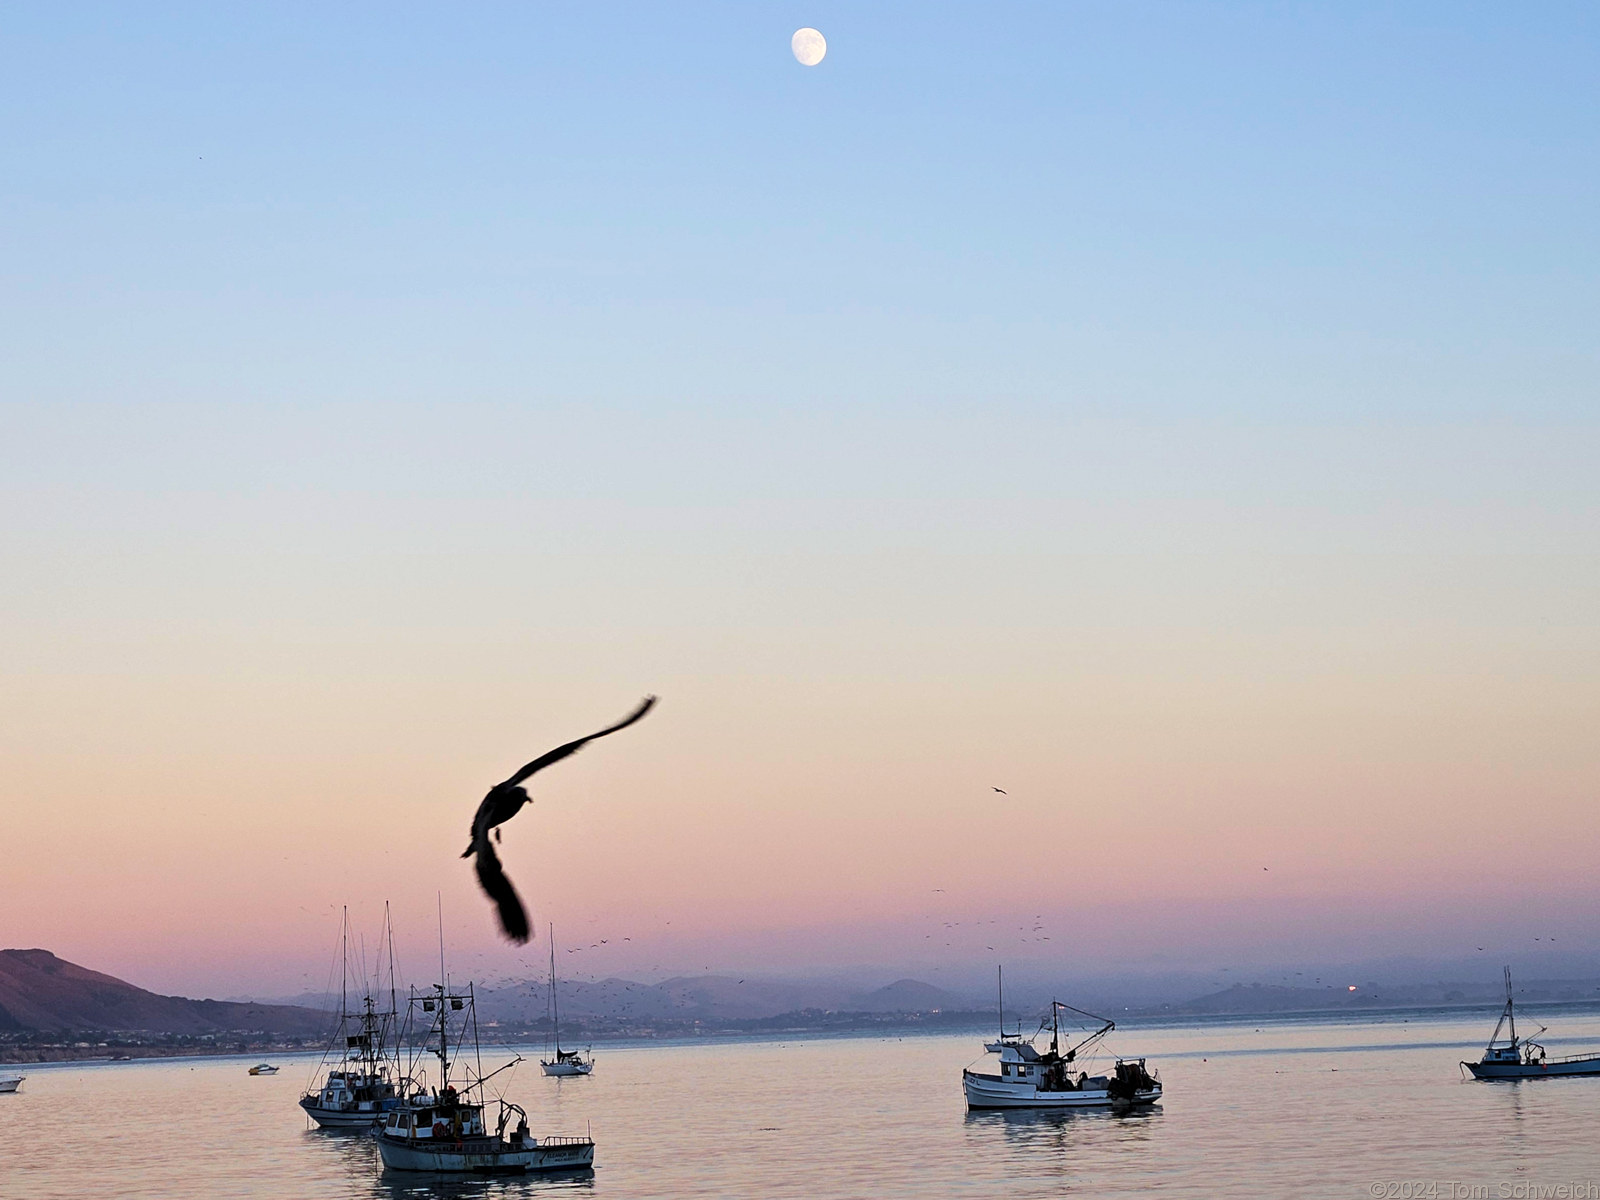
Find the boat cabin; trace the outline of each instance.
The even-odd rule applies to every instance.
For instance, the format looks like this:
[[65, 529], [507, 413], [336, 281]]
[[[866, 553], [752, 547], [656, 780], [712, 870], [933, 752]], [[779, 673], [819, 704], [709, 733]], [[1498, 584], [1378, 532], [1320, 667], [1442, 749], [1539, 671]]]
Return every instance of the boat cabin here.
[[316, 1101], [318, 1107], [336, 1111], [369, 1110], [385, 1101], [393, 1101], [397, 1095], [394, 1085], [384, 1075], [349, 1071], [332, 1071], [328, 1075]]
[[1070, 1060], [1058, 1054], [1040, 1051], [1029, 1042], [1008, 1040], [997, 1044], [999, 1057], [999, 1079], [1031, 1086], [1041, 1091], [1075, 1091], [1104, 1089], [1110, 1080], [1105, 1076], [1091, 1076], [1084, 1072], [1070, 1070]]
[[388, 1113], [383, 1130], [391, 1136], [415, 1140], [457, 1141], [488, 1136], [483, 1123], [482, 1104], [440, 1104], [431, 1098], [424, 1098], [423, 1103], [405, 1107]]

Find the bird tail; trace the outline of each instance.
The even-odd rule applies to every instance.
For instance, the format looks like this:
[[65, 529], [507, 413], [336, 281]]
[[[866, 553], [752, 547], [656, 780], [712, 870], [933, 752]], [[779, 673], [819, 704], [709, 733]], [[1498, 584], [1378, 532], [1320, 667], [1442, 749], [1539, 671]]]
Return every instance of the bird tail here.
[[530, 938], [529, 922], [519, 897], [503, 870], [500, 860], [489, 840], [485, 838], [480, 841], [475, 840], [473, 848], [476, 853], [475, 869], [482, 890], [496, 903], [501, 926], [506, 936], [517, 943], [526, 943]]

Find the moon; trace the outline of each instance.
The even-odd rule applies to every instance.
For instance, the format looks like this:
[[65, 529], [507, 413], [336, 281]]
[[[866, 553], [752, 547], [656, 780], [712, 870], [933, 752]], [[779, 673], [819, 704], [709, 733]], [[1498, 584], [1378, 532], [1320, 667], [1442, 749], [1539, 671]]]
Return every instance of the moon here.
[[794, 33], [791, 40], [791, 47], [795, 58], [803, 65], [809, 67], [818, 65], [824, 59], [827, 49], [826, 40], [818, 30], [810, 27], [803, 27]]

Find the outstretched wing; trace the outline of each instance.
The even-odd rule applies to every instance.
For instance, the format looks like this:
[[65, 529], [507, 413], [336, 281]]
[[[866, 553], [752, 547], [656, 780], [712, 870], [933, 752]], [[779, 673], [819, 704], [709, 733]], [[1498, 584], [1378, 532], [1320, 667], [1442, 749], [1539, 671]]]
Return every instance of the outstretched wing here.
[[656, 697], [652, 695], [646, 697], [638, 708], [621, 722], [592, 734], [556, 748], [527, 764], [500, 786], [504, 787], [519, 784], [538, 771], [572, 754], [589, 742], [621, 730], [640, 720], [654, 705]]
[[476, 874], [481, 887], [496, 904], [501, 926], [507, 937], [519, 943], [526, 943], [530, 936], [529, 922], [519, 896], [504, 872], [500, 861], [485, 830], [485, 835], [474, 839]]

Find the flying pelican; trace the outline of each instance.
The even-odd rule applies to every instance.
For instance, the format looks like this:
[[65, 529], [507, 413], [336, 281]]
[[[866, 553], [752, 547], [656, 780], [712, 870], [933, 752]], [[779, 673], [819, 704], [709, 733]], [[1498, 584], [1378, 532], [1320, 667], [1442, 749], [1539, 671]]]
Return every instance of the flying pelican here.
[[515, 815], [531, 799], [521, 783], [538, 771], [574, 753], [589, 742], [625, 728], [641, 719], [655, 703], [656, 697], [648, 695], [635, 711], [619, 723], [558, 747], [527, 764], [508, 779], [490, 789], [478, 807], [471, 828], [471, 841], [462, 858], [476, 856], [476, 874], [483, 891], [496, 903], [501, 926], [507, 937], [519, 943], [526, 943], [530, 936], [529, 924], [521, 901], [503, 869], [490, 838], [491, 829], [497, 843], [501, 835], [498, 827]]

